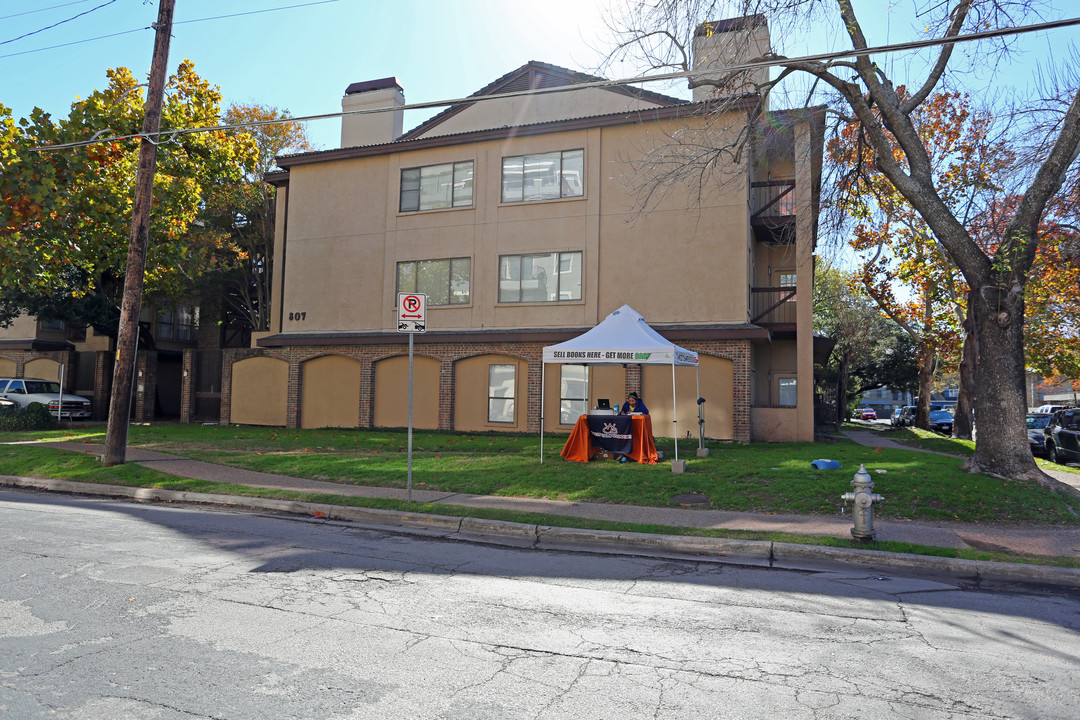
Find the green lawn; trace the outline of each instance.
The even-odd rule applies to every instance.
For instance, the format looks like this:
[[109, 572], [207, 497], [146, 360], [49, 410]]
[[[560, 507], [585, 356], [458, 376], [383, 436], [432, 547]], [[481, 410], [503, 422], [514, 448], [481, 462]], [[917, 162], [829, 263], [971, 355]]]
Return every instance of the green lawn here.
[[[1074, 498], [1029, 484], [961, 471], [961, 459], [907, 450], [868, 448], [844, 440], [822, 443], [733, 444], [710, 442], [710, 457], [696, 458], [697, 440], [680, 442], [680, 457], [687, 459], [687, 473], [674, 475], [669, 466], [675, 450], [672, 440], [657, 440], [666, 457], [656, 467], [605, 461], [585, 464], [564, 461], [558, 453], [566, 436], [545, 437], [544, 463], [539, 462], [539, 438], [535, 435], [461, 434], [425, 431], [413, 433], [413, 488], [462, 493], [558, 499], [579, 502], [604, 502], [664, 507], [677, 505], [672, 496], [693, 492], [707, 495], [714, 509], [773, 513], [838, 514], [854, 473], [864, 462], [885, 502], [875, 507], [879, 518], [1080, 525], [1080, 503]], [[347, 484], [405, 487], [407, 474], [406, 433], [402, 431], [355, 429], [293, 430], [274, 428], [162, 424], [130, 427], [129, 446], [158, 450], [223, 465]], [[34, 435], [12, 434], [11, 440], [45, 436], [74, 441], [103, 442], [103, 426], [77, 427]], [[5, 446], [0, 453], [0, 474], [28, 474], [27, 468], [17, 469], [18, 446]], [[962, 449], [963, 441], [929, 438], [907, 429], [889, 436], [935, 446], [944, 442]], [[818, 457], [840, 461], [841, 470], [815, 471], [810, 465]]]
[[[545, 463], [539, 463], [539, 438], [535, 436], [418, 432], [414, 434], [414, 487], [458, 492], [662, 506], [674, 506], [673, 495], [691, 492], [708, 495], [711, 508], [776, 513], [837, 513], [859, 463], [865, 463], [887, 501], [877, 506], [878, 517], [1073, 525], [1079, 524], [1077, 499], [1030, 485], [959, 471], [961, 460], [908, 450], [886, 450], [861, 447], [843, 439], [835, 442], [739, 445], [711, 442], [709, 458], [696, 458], [697, 441], [680, 442], [680, 456], [687, 460], [687, 473], [675, 476], [668, 463], [675, 449], [671, 439], [657, 441], [667, 458], [655, 467], [605, 461], [586, 464], [565, 462], [558, 453], [566, 436], [545, 438]], [[130, 427], [129, 446], [156, 450], [227, 465], [338, 482], [403, 487], [406, 483], [406, 433], [401, 430], [308, 430], [163, 424]], [[524, 523], [618, 531], [733, 538], [842, 547], [867, 547], [850, 539], [771, 532], [685, 528], [611, 522], [516, 511], [264, 489], [176, 477], [133, 464], [104, 469], [93, 455], [8, 444], [0, 446], [0, 474], [58, 478], [87, 482], [292, 500], [486, 518]], [[880, 540], [873, 549], [957, 558], [1080, 567], [1076, 557], [1029, 557], [981, 550], [932, 547]], [[103, 425], [77, 426], [43, 433], [0, 433], [0, 442], [50, 439], [103, 443]], [[962, 443], [910, 430], [904, 440], [934, 449], [963, 447]], [[809, 464], [818, 457], [840, 461], [840, 471], [814, 471]]]
[[[883, 431], [889, 439], [899, 442], [907, 446], [968, 457], [974, 452], [975, 441], [950, 438], [935, 432], [911, 427], [903, 428], [893, 428]], [[1044, 458], [1036, 457], [1036, 464], [1043, 468], [1051, 468], [1059, 471], [1080, 474], [1080, 470], [1070, 466], [1055, 464]]]

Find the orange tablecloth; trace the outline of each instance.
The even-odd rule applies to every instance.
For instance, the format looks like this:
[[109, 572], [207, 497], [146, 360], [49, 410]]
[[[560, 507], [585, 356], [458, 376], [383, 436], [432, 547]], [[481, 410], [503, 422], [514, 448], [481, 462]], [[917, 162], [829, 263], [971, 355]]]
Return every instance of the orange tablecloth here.
[[[628, 456], [637, 462], [647, 464], [656, 464], [659, 457], [655, 448], [650, 415], [631, 415], [632, 427], [632, 453]], [[586, 414], [579, 417], [561, 453], [563, 458], [576, 462], [589, 462], [595, 452], [589, 432]]]

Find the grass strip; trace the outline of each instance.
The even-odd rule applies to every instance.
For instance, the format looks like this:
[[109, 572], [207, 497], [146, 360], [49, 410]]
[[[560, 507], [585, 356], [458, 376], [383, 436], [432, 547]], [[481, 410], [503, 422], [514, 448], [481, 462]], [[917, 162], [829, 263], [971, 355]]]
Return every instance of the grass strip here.
[[[748, 512], [834, 515], [844, 506], [840, 496], [849, 491], [853, 474], [865, 463], [885, 501], [875, 508], [881, 518], [1044, 525], [1080, 525], [1080, 503], [1074, 495], [994, 476], [963, 472], [963, 459], [903, 449], [861, 447], [845, 439], [827, 443], [756, 443], [745, 445], [709, 441], [710, 453], [706, 458], [695, 457], [696, 440], [680, 442], [680, 456], [688, 459], [685, 474], [671, 473], [666, 461], [654, 466], [606, 462], [572, 463], [557, 456], [563, 439], [550, 437], [542, 464], [537, 435], [479, 434], [419, 431], [414, 434], [414, 487], [435, 491], [586, 502], [606, 502], [653, 507], [675, 507], [674, 497], [687, 494], [706, 495], [713, 509]], [[129, 445], [237, 468], [344, 484], [403, 488], [407, 475], [406, 433], [384, 429], [306, 429], [162, 424], [130, 427]], [[104, 427], [79, 425], [38, 436], [101, 443]], [[839, 461], [841, 470], [814, 470], [810, 464], [819, 457]], [[673, 440], [660, 438], [658, 444], [670, 458], [674, 450]], [[904, 428], [906, 436], [918, 440], [920, 435]]]
[[949, 548], [894, 541], [878, 541], [868, 544], [837, 537], [776, 532], [723, 529], [695, 528], [607, 521], [550, 514], [419, 502], [381, 498], [350, 497], [327, 493], [302, 492], [254, 487], [179, 477], [134, 464], [104, 468], [95, 458], [82, 454], [54, 450], [47, 447], [0, 445], [0, 474], [59, 479], [78, 482], [293, 501], [462, 517], [469, 517], [557, 527], [711, 538], [750, 540], [841, 548], [862, 549], [938, 557], [1072, 568], [1080, 568], [1080, 559], [1060, 556], [1032, 556], [964, 548]]

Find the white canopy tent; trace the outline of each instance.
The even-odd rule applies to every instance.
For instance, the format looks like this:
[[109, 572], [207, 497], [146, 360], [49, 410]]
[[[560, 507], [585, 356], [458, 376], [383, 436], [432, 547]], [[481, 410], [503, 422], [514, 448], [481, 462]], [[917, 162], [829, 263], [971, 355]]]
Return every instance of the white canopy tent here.
[[[698, 354], [670, 342], [650, 327], [639, 313], [628, 305], [623, 305], [590, 330], [577, 337], [543, 349], [543, 364], [626, 365], [635, 364], [670, 365], [672, 369], [673, 410], [676, 464], [678, 460], [675, 366], [699, 366]], [[546, 373], [542, 373], [540, 458], [543, 463], [544, 408]], [[700, 395], [700, 381], [698, 376], [698, 392]]]

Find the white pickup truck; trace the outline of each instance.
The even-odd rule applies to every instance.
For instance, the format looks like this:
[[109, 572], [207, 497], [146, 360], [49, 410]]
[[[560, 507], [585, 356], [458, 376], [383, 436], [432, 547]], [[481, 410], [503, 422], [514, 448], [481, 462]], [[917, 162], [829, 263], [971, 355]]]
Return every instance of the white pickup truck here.
[[48, 407], [50, 413], [55, 415], [59, 411], [61, 418], [76, 419], [89, 419], [92, 415], [92, 408], [90, 400], [70, 393], [61, 394], [59, 382], [32, 378], [0, 378], [0, 398], [5, 398], [24, 408], [33, 403], [39, 403]]

